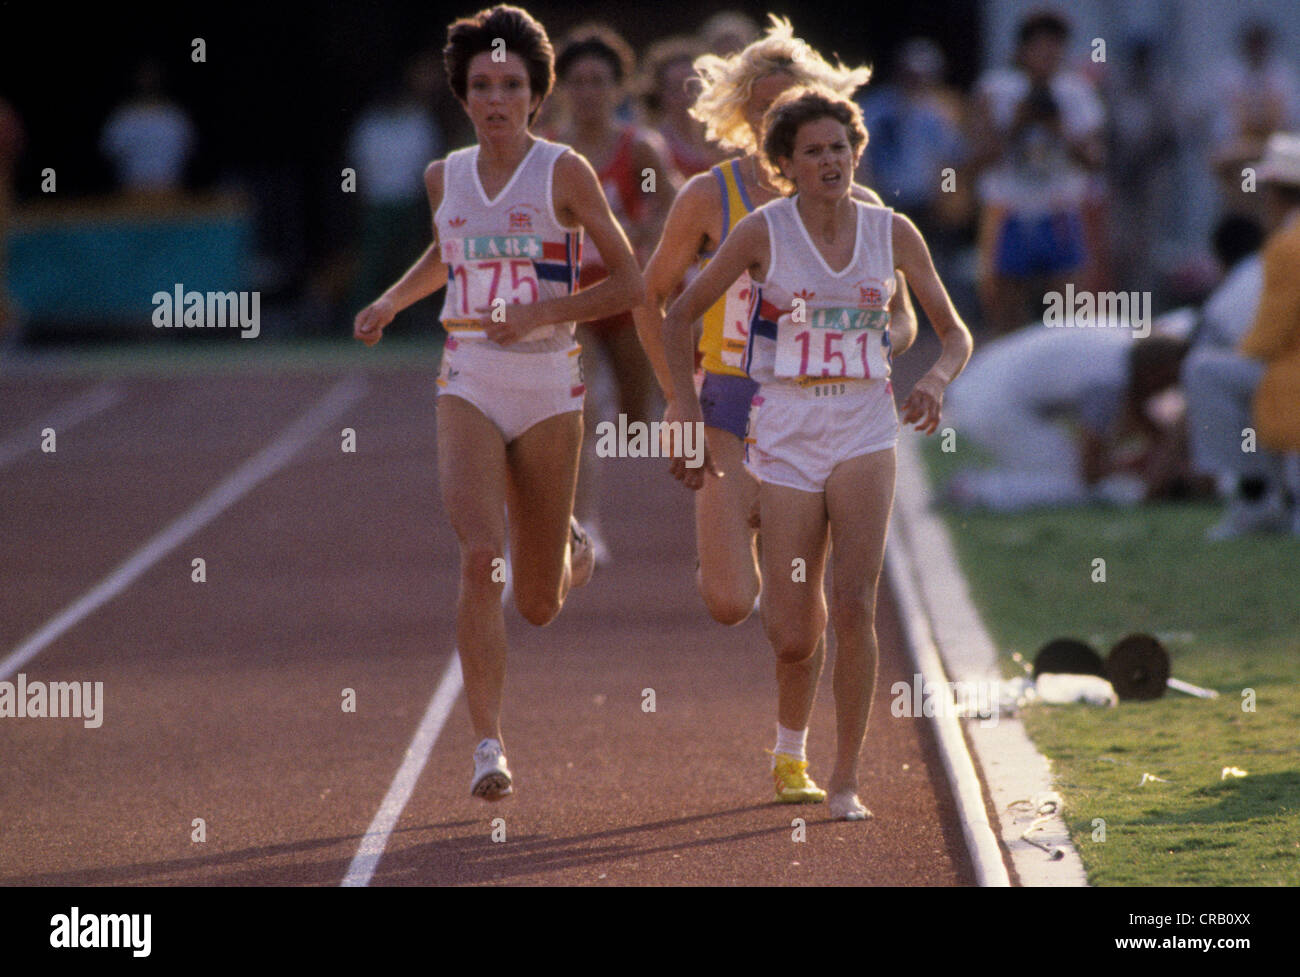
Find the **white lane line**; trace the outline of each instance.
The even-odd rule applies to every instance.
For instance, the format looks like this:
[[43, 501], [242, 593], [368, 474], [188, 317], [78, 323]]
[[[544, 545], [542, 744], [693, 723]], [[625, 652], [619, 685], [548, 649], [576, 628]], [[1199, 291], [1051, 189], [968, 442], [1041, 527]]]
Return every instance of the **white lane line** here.
[[136, 579], [187, 539], [211, 522], [263, 481], [287, 465], [323, 428], [365, 395], [365, 380], [349, 377], [335, 384], [306, 412], [269, 445], [242, 465], [195, 505], [150, 540], [91, 589], [61, 611], [10, 653], [0, 664], [0, 682], [8, 678], [51, 643], [90, 614], [122, 592]]
[[59, 436], [82, 422], [110, 408], [123, 399], [124, 391], [113, 383], [105, 381], [56, 407], [38, 423], [26, 426], [0, 443], [0, 469], [4, 468], [28, 452], [38, 448], [42, 429], [53, 428]]
[[[458, 651], [454, 647], [449, 662], [392, 782], [361, 842], [340, 887], [367, 887], [386, 848], [387, 841], [408, 801], [436, 742], [464, 686]], [[508, 574], [502, 597], [503, 604], [510, 600], [513, 578]]]
[[364, 887], [368, 885], [384, 852], [387, 841], [412, 793], [432, 750], [463, 687], [463, 682], [458, 653], [454, 648], [449, 662], [406, 753], [402, 763], [365, 834], [342, 882], [341, 887]]

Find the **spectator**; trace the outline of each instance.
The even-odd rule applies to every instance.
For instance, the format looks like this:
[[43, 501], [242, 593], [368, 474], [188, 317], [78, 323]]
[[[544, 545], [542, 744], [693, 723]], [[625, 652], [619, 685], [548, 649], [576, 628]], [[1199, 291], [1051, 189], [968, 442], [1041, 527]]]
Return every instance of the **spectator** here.
[[135, 76], [135, 91], [132, 97], [109, 116], [101, 135], [101, 150], [114, 166], [119, 185], [128, 192], [152, 194], [177, 192], [183, 188], [185, 167], [194, 150], [196, 139], [194, 127], [185, 111], [165, 95], [163, 70], [158, 62], [149, 59], [138, 66]]
[[1085, 266], [1084, 210], [1088, 202], [1090, 174], [1101, 166], [1104, 111], [1096, 94], [1084, 78], [1062, 70], [1069, 29], [1065, 20], [1054, 13], [1039, 13], [1026, 18], [1019, 29], [1015, 66], [990, 71], [978, 82], [973, 133], [977, 146], [976, 159], [988, 168], [979, 179], [977, 193], [982, 208], [980, 234], [980, 283], [985, 322], [995, 334], [1005, 333], [1038, 312], [1029, 303], [1030, 288], [1059, 289]]
[[[1266, 207], [1271, 233], [1262, 252], [1263, 284], [1253, 324], [1235, 351], [1206, 352], [1191, 363], [1185, 377], [1193, 464], [1216, 477], [1228, 503], [1224, 518], [1209, 530], [1209, 539], [1222, 540], [1257, 532], [1281, 531], [1288, 526], [1284, 454], [1300, 453], [1300, 279], [1295, 270], [1300, 267], [1300, 134], [1274, 134], [1256, 171], [1266, 196]], [[1290, 519], [1291, 531], [1300, 533], [1300, 506]], [[1251, 444], [1250, 429], [1256, 433], [1258, 444]]]
[[747, 15], [738, 11], [727, 10], [715, 14], [706, 21], [700, 31], [707, 52], [720, 57], [726, 57], [743, 49], [760, 37], [761, 31], [757, 23]]
[[1161, 272], [1159, 246], [1171, 237], [1171, 210], [1178, 196], [1174, 188], [1178, 134], [1172, 110], [1177, 100], [1172, 80], [1159, 64], [1156, 45], [1148, 38], [1139, 38], [1130, 44], [1123, 62], [1105, 76], [1110, 119], [1107, 159], [1107, 183], [1113, 189], [1115, 218], [1111, 223], [1109, 241], [1122, 290], [1150, 288]]
[[1274, 29], [1263, 21], [1248, 21], [1238, 36], [1238, 58], [1218, 69], [1208, 89], [1208, 99], [1202, 110], [1210, 125], [1211, 161], [1220, 178], [1226, 208], [1230, 211], [1250, 213], [1263, 217], [1258, 208], [1260, 195], [1243, 191], [1242, 168], [1260, 157], [1272, 132], [1300, 130], [1300, 77], [1293, 65], [1277, 54]]
[[1222, 279], [1203, 305], [1187, 368], [1199, 353], [1205, 350], [1235, 350], [1254, 322], [1263, 285], [1263, 266], [1260, 248], [1264, 239], [1263, 229], [1254, 219], [1243, 215], [1228, 215], [1216, 226], [1213, 243], [1217, 259], [1224, 273]]
[[[885, 203], [904, 213], [915, 222], [934, 252], [936, 266], [945, 281], [953, 277], [950, 260], [955, 235], [964, 222], [962, 210], [952, 207], [953, 197], [964, 193], [965, 180], [956, 181], [956, 171], [966, 163], [967, 151], [963, 134], [964, 110], [960, 96], [943, 86], [945, 62], [941, 50], [930, 40], [918, 37], [903, 45], [893, 83], [871, 87], [861, 99], [869, 139], [859, 180], [877, 191]], [[944, 169], [953, 169], [953, 188], [944, 190]]]

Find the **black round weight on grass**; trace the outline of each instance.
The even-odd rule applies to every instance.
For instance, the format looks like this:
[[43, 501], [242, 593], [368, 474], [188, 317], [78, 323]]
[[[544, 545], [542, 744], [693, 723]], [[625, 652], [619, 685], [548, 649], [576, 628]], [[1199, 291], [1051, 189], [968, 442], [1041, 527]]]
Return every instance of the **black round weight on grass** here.
[[1046, 643], [1034, 657], [1034, 678], [1044, 673], [1055, 673], [1106, 676], [1106, 666], [1099, 653], [1091, 646], [1084, 642], [1070, 638], [1059, 638]]
[[1150, 700], [1164, 696], [1171, 669], [1169, 654], [1159, 640], [1150, 635], [1138, 633], [1125, 636], [1112, 647], [1106, 661], [1106, 675], [1121, 700]]

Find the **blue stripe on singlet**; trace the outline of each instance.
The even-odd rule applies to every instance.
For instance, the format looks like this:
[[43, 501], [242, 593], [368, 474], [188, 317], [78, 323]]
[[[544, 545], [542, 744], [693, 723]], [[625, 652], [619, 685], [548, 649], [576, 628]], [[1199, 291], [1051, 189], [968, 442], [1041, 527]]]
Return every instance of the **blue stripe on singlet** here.
[[748, 196], [743, 179], [741, 177], [738, 160], [732, 160], [731, 165], [737, 188], [746, 209], [752, 213], [755, 208]]
[[753, 311], [750, 318], [749, 333], [744, 356], [744, 369], [746, 373], [750, 373], [757, 339], [762, 338], [776, 342], [777, 332], [777, 323], [761, 316], [762, 301], [761, 288], [755, 285], [756, 294], [753, 298]]
[[722, 199], [722, 233], [719, 243], [719, 249], [726, 238], [731, 224], [730, 219], [730, 195], [720, 166], [716, 166], [711, 168], [718, 183]]
[[567, 263], [550, 263], [534, 261], [534, 266], [538, 278], [541, 279], [563, 283], [572, 291], [573, 287], [573, 278], [572, 265]]
[[751, 320], [750, 329], [752, 336], [770, 339], [775, 341], [777, 336], [777, 324], [769, 319], [762, 318], [756, 310]]

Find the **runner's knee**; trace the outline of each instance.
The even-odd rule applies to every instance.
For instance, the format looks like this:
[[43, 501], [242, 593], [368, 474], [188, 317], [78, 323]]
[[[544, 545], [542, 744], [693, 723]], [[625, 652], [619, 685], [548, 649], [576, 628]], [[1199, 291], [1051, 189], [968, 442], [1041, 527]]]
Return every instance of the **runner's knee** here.
[[469, 592], [485, 592], [500, 588], [505, 582], [505, 569], [503, 547], [484, 542], [462, 545], [461, 556], [461, 571], [462, 589]]
[[514, 598], [516, 609], [530, 623], [539, 627], [549, 624], [558, 614], [563, 604], [558, 593], [548, 593], [533, 589], [517, 587]]
[[748, 619], [753, 610], [758, 591], [756, 587], [723, 587], [709, 583], [701, 578], [700, 587], [702, 597], [711, 616], [718, 622], [728, 626], [738, 625]]
[[870, 599], [856, 593], [832, 593], [830, 614], [837, 634], [856, 633], [866, 633], [874, 628], [874, 596]]
[[779, 662], [787, 664], [795, 664], [806, 660], [814, 654], [824, 627], [824, 619], [819, 627], [816, 622], [800, 622], [784, 620], [769, 623], [766, 630], [775, 655]]

